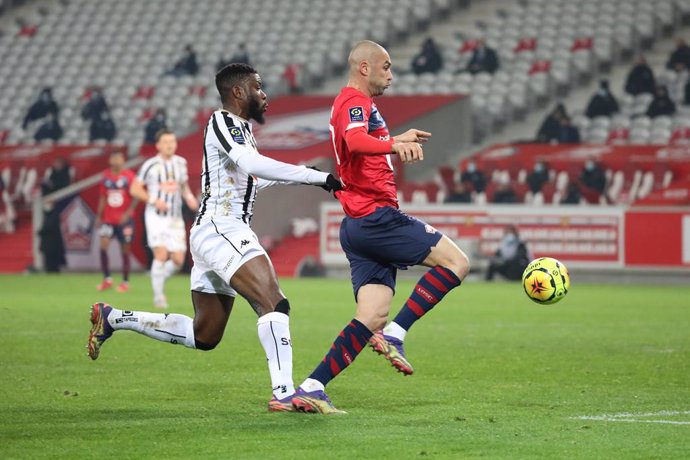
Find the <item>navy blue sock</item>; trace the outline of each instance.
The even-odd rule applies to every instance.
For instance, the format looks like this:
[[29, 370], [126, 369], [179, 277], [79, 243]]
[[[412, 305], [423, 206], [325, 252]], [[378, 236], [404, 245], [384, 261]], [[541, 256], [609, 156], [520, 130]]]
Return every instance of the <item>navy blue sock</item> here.
[[366, 326], [354, 318], [341, 332], [332, 344], [331, 348], [322, 361], [316, 368], [309, 377], [320, 382], [325, 386], [342, 371], [353, 362], [356, 357], [366, 345], [373, 334]]
[[430, 270], [419, 280], [412, 293], [402, 308], [393, 321], [405, 330], [409, 330], [412, 324], [433, 308], [450, 290], [460, 285], [461, 281], [454, 272], [441, 266], [436, 266]]
[[100, 252], [100, 260], [102, 271], [105, 279], [110, 277], [109, 262], [108, 254], [106, 250], [101, 249]]

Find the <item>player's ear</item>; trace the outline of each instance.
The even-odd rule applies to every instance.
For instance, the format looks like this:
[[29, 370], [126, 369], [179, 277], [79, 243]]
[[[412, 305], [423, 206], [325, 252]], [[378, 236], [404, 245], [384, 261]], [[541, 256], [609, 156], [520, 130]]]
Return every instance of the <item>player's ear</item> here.
[[243, 100], [245, 99], [246, 93], [244, 87], [240, 85], [236, 85], [232, 87], [232, 92], [234, 97], [239, 100]]
[[369, 74], [369, 62], [365, 60], [365, 61], [360, 62], [359, 68], [360, 72], [363, 76], [368, 76]]

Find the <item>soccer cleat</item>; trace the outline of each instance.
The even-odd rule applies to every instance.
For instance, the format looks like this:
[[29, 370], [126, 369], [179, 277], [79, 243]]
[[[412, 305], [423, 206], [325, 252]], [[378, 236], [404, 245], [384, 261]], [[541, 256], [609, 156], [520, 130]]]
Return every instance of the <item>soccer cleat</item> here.
[[111, 278], [106, 278], [95, 288], [99, 291], [103, 291], [109, 289], [113, 286], [113, 282]]
[[117, 292], [122, 293], [127, 292], [129, 289], [129, 283], [124, 281], [120, 283], [116, 290]]
[[301, 389], [300, 386], [292, 397], [292, 406], [297, 411], [307, 413], [318, 413], [326, 415], [335, 414], [346, 414], [346, 412], [336, 408], [324, 391], [319, 390], [317, 391], [307, 392]]
[[279, 399], [274, 395], [268, 403], [268, 412], [292, 412], [296, 411], [292, 404], [293, 395], [288, 396], [282, 399]]
[[114, 330], [107, 321], [107, 318], [112, 308], [110, 305], [98, 302], [92, 305], [90, 311], [90, 318], [92, 325], [89, 335], [87, 347], [89, 356], [92, 360], [96, 360], [99, 356], [100, 348], [105, 341], [111, 336]]
[[153, 301], [155, 309], [156, 308], [161, 308], [163, 309], [168, 308], [167, 298], [163, 295], [160, 296], [158, 296], [154, 297], [154, 301]]
[[403, 342], [396, 338], [384, 335], [381, 331], [377, 331], [370, 339], [369, 344], [375, 352], [385, 357], [397, 370], [405, 375], [411, 375], [414, 371], [414, 369], [406, 358], [403, 346]]

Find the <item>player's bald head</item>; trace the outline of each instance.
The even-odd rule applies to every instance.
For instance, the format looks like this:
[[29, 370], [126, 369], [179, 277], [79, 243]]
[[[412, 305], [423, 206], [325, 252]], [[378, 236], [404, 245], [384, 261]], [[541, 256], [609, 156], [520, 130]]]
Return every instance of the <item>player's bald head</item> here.
[[361, 63], [365, 61], [371, 62], [376, 61], [382, 58], [387, 59], [388, 55], [387, 51], [379, 44], [369, 40], [362, 40], [354, 45], [348, 57], [348, 62], [351, 72], [357, 71]]

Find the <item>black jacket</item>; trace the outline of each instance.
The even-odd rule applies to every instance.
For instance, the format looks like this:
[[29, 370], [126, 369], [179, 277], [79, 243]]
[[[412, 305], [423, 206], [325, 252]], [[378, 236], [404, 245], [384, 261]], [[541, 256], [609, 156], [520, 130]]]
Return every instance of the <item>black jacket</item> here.
[[633, 67], [628, 75], [625, 86], [625, 90], [628, 94], [635, 95], [646, 93], [653, 94], [656, 86], [654, 74], [651, 68], [646, 64], [639, 64]]

